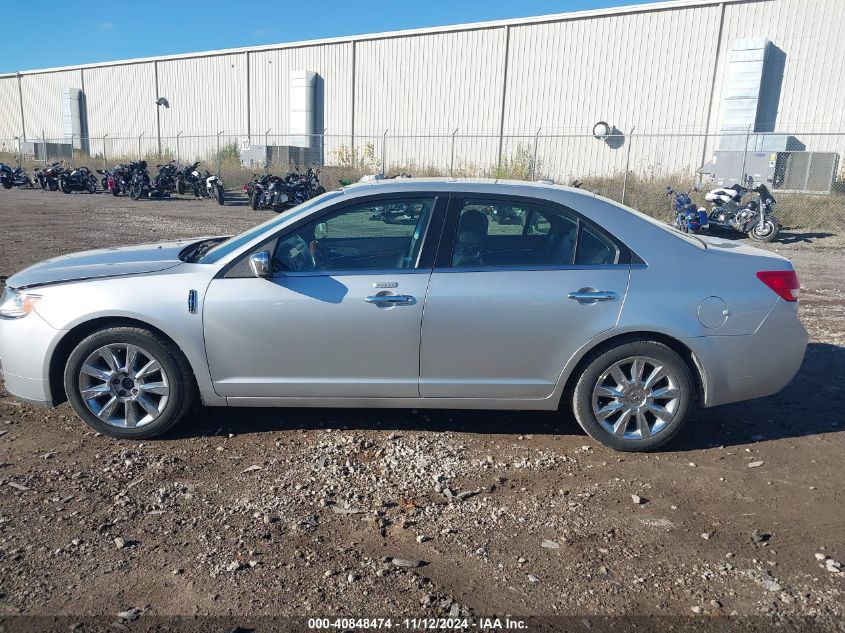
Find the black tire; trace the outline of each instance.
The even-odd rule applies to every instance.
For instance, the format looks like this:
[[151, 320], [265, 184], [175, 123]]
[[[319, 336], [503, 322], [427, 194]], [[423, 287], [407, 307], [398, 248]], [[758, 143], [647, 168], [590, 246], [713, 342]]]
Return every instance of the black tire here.
[[96, 180], [93, 178], [91, 178], [87, 181], [86, 185], [86, 189], [90, 194], [96, 193], [97, 186], [96, 185]]
[[218, 185], [214, 189], [214, 196], [219, 205], [222, 206], [225, 204], [225, 200], [224, 191], [222, 187]]
[[259, 194], [257, 191], [253, 191], [250, 202], [251, 208], [256, 211], [259, 210], [260, 205]]
[[177, 195], [184, 195], [185, 191], [186, 191], [185, 186], [183, 180], [180, 178], [176, 180], [176, 187], [175, 187]]
[[3, 180], [2, 183], [3, 188], [8, 190], [12, 188], [12, 183], [6, 180]]
[[58, 190], [59, 188], [58, 182], [52, 180], [48, 182], [48, 184], [49, 190], [54, 192]]
[[46, 179], [40, 176], [39, 181], [42, 190], [48, 190], [48, 185]]
[[133, 183], [129, 189], [129, 194], [130, 198], [134, 200], [138, 200], [142, 197], [143, 193], [143, 186], [137, 183]]
[[[777, 221], [769, 217], [765, 217], [762, 226], [758, 223], [748, 234], [752, 240], [768, 243], [774, 242], [777, 238], [781, 227], [780, 226]], [[760, 231], [758, 234], [758, 228]]]
[[30, 178], [28, 178], [28, 185], [30, 189], [34, 189], [35, 184], [33, 180]]
[[[70, 355], [64, 371], [64, 384], [68, 400], [79, 417], [92, 428], [105, 435], [121, 439], [147, 439], [163, 434], [184, 418], [195, 402], [197, 391], [193, 374], [189, 364], [182, 352], [168, 340], [148, 330], [132, 327], [113, 327], [98, 331], [81, 341]], [[150, 352], [159, 363], [171, 389], [168, 400], [158, 417], [147, 424], [136, 428], [120, 428], [100, 420], [87, 406], [81, 396], [78, 381], [79, 372], [87, 357], [102, 346], [122, 343], [136, 345]]]
[[67, 179], [63, 178], [59, 179], [59, 188], [62, 192], [66, 194], [70, 194], [72, 191], [68, 183], [67, 184]]
[[[654, 449], [672, 440], [682, 428], [692, 403], [694, 394], [693, 380], [687, 364], [677, 353], [665, 344], [649, 340], [636, 339], [613, 346], [601, 348], [591, 353], [587, 358], [573, 391], [573, 410], [576, 420], [585, 432], [601, 444], [618, 451], [646, 451]], [[678, 395], [671, 420], [662, 428], [645, 439], [618, 437], [600, 423], [593, 411], [593, 392], [603, 375], [617, 363], [633, 357], [645, 357], [653, 359], [672, 374]], [[626, 423], [626, 429], [636, 425], [636, 419]], [[655, 385], [667, 384], [660, 379]], [[645, 414], [648, 418], [654, 414]]]
[[112, 195], [116, 197], [120, 194], [120, 188], [116, 183], [112, 185], [111, 191]]

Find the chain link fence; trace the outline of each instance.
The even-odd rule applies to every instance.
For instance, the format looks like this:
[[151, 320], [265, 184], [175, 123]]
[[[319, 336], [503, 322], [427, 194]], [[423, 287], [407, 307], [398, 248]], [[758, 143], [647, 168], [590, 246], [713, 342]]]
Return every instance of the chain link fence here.
[[374, 173], [535, 180], [542, 179], [568, 185], [575, 184], [666, 221], [671, 216], [666, 187], [689, 190], [695, 202], [704, 205], [704, 192], [716, 187], [764, 181], [778, 199], [777, 214], [788, 228], [845, 233], [845, 172], [840, 157], [845, 148], [845, 133], [788, 133], [766, 134], [742, 131], [715, 134], [691, 133], [640, 133], [635, 130], [625, 134], [615, 130], [601, 139], [588, 134], [523, 133], [519, 134], [471, 134], [457, 130], [426, 133], [398, 133], [391, 130], [312, 134], [234, 134], [225, 132], [203, 135], [152, 136], [144, 134], [134, 137], [0, 139], [0, 161], [33, 169], [56, 161], [102, 169], [133, 160], [145, 159], [151, 167], [171, 160], [180, 164], [201, 163], [201, 168], [220, 174], [229, 189], [237, 189], [254, 175], [266, 171], [280, 174], [294, 168], [320, 167], [322, 183], [328, 188], [338, 187], [340, 181]]

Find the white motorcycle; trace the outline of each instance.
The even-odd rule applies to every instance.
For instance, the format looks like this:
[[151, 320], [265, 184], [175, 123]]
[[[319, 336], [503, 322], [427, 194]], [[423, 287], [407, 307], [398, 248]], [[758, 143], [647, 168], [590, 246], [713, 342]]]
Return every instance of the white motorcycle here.
[[[737, 184], [724, 188], [715, 189], [706, 194], [705, 200], [711, 203], [711, 209], [707, 216], [707, 227], [718, 228], [747, 234], [751, 239], [764, 242], [772, 242], [776, 240], [782, 226], [773, 213], [776, 202], [771, 193], [765, 185], [761, 183], [750, 189]], [[743, 197], [752, 191], [757, 197], [743, 204]]]

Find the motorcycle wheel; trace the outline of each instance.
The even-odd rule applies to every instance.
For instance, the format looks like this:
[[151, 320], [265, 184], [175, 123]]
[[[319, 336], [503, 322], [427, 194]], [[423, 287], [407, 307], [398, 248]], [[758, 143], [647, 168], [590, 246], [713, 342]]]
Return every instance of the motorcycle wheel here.
[[222, 187], [216, 186], [214, 189], [215, 198], [220, 206], [223, 206], [225, 203], [224, 192]]
[[120, 192], [119, 188], [115, 183], [111, 189], [111, 191], [112, 195], [116, 197], [118, 196]]
[[49, 190], [54, 192], [58, 190], [59, 188], [58, 183], [55, 181], [51, 181], [48, 183], [49, 189]]
[[70, 194], [72, 191], [66, 179], [60, 179], [59, 182], [59, 187], [63, 193], [68, 194]]
[[29, 178], [28, 179], [28, 185], [30, 189], [34, 189], [35, 184], [33, 180]]
[[43, 190], [48, 190], [48, 185], [46, 179], [42, 178], [39, 178], [39, 182], [42, 189]]
[[250, 203], [252, 209], [256, 211], [260, 209], [260, 203], [258, 191], [254, 191], [251, 198]]
[[184, 195], [186, 190], [185, 191], [185, 186], [183, 181], [179, 178], [176, 182], [176, 193], [179, 195]]
[[6, 180], [3, 180], [2, 183], [3, 188], [8, 190], [12, 188], [12, 183]]
[[89, 179], [87, 183], [86, 184], [86, 190], [90, 193], [92, 194], [96, 192], [96, 181], [93, 179]]
[[131, 199], [135, 200], [139, 200], [142, 196], [143, 192], [143, 188], [140, 185], [134, 184], [130, 186], [129, 191], [129, 195]]
[[750, 238], [757, 241], [769, 243], [775, 241], [779, 235], [780, 227], [778, 223], [770, 218], [766, 217], [761, 225], [759, 222], [748, 234]]

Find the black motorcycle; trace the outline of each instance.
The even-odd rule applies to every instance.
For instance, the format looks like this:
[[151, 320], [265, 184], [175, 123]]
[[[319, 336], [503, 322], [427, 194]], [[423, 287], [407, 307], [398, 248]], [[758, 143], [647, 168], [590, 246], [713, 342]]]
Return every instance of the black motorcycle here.
[[97, 188], [97, 179], [88, 168], [83, 166], [77, 169], [68, 170], [61, 173], [58, 178], [59, 189], [65, 194], [69, 194], [75, 191], [95, 193]]
[[64, 168], [62, 164], [58, 162], [55, 162], [50, 165], [36, 171], [35, 176], [40, 185], [43, 190], [56, 191], [59, 189], [58, 179], [60, 174], [64, 172]]
[[25, 187], [34, 188], [34, 183], [27, 173], [25, 169], [21, 167], [13, 168], [0, 162], [0, 182], [5, 190], [14, 187]]
[[130, 173], [126, 189], [130, 197], [134, 200], [138, 200], [149, 192], [151, 184], [146, 161], [143, 160], [130, 163], [129, 169]]

